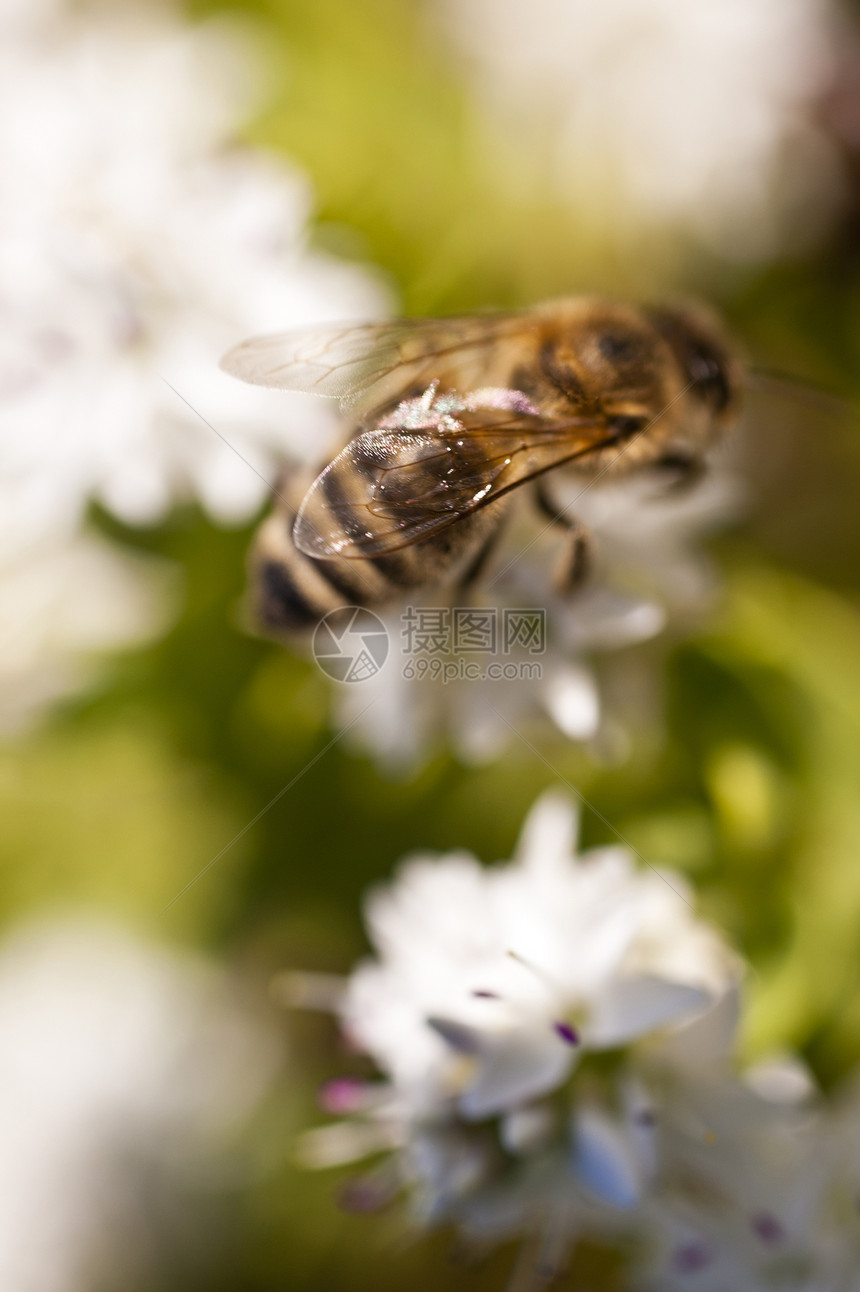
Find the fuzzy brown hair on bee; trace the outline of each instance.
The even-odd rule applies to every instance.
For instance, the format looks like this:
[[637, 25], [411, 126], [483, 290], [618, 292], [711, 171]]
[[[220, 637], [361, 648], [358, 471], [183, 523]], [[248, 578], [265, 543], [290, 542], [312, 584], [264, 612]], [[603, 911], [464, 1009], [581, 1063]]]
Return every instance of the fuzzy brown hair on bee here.
[[594, 486], [644, 471], [670, 469], [677, 481], [692, 481], [704, 470], [705, 454], [738, 417], [742, 365], [716, 323], [699, 308], [641, 308], [584, 297], [547, 303], [525, 312], [335, 326], [251, 339], [231, 351], [221, 363], [226, 371], [251, 383], [338, 398], [352, 417], [346, 445], [313, 476], [289, 475], [280, 490], [280, 504], [261, 528], [251, 562], [260, 627], [279, 635], [310, 629], [330, 610], [346, 605], [381, 607], [419, 589], [464, 586], [478, 578], [500, 530], [513, 490], [529, 491], [539, 509], [568, 533], [568, 558], [558, 578], [565, 589], [575, 587], [587, 569], [588, 537], [576, 519], [553, 505], [544, 478], [559, 471]]

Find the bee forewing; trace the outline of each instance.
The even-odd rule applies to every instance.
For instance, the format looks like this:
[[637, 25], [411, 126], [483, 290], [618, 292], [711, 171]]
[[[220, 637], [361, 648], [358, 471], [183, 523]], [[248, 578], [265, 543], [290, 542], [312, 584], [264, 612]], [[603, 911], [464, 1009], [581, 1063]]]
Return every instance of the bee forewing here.
[[589, 455], [611, 441], [604, 420], [581, 418], [566, 423], [500, 410], [462, 411], [456, 429], [378, 429], [357, 435], [319, 476], [305, 496], [293, 529], [293, 541], [304, 554], [317, 558], [335, 556], [357, 559], [396, 551], [438, 533], [554, 467]]
[[473, 355], [522, 326], [522, 315], [486, 315], [323, 326], [253, 338], [231, 349], [220, 362], [223, 371], [252, 384], [337, 398], [346, 404], [380, 405], [396, 398], [409, 388], [427, 385], [445, 372], [462, 373], [461, 389], [474, 384], [471, 369], [478, 375], [481, 365]]
[[[367, 431], [353, 439], [316, 479], [301, 504], [293, 529], [293, 542], [304, 554], [317, 558], [340, 556], [349, 559], [364, 558], [400, 549], [438, 532], [457, 519], [458, 513], [445, 494], [447, 486], [440, 487], [447, 452], [443, 439], [431, 432], [417, 434], [386, 430]], [[396, 496], [386, 496], [385, 477]], [[415, 498], [399, 497], [404, 486]]]

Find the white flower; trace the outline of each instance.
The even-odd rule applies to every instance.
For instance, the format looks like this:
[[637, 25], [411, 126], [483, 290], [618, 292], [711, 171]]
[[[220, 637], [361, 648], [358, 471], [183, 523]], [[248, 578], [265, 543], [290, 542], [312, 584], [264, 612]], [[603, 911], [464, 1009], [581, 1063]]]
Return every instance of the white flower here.
[[657, 1173], [655, 1098], [669, 1068], [683, 1081], [684, 1064], [670, 1057], [688, 1031], [698, 1031], [697, 1047], [725, 1062], [734, 1036], [729, 1019], [739, 966], [713, 931], [695, 917], [679, 878], [637, 868], [625, 849], [607, 848], [576, 855], [575, 815], [566, 800], [550, 793], [531, 811], [514, 861], [488, 870], [467, 854], [411, 858], [391, 884], [372, 892], [365, 919], [376, 957], [358, 967], [340, 989], [330, 981], [291, 975], [286, 985], [292, 1002], [336, 1009], [351, 1047], [370, 1055], [382, 1076], [378, 1083], [339, 1078], [323, 1090], [323, 1107], [346, 1118], [303, 1138], [301, 1156], [311, 1165], [329, 1165], [388, 1151], [378, 1166], [353, 1184], [345, 1201], [360, 1208], [378, 1205], [404, 1187], [420, 1224], [448, 1221], [479, 1242], [538, 1232], [554, 1263], [582, 1229], [601, 1236], [628, 1230]]
[[228, 984], [208, 965], [158, 950], [118, 928], [93, 921], [68, 919], [19, 928], [0, 946], [0, 1286], [17, 1292], [89, 1292], [96, 1286], [126, 1286], [136, 1282], [158, 1245], [157, 1216], [182, 1225], [195, 1192], [211, 1188], [212, 1174], [232, 1151], [230, 1144], [274, 1076], [277, 1050], [272, 1038], [232, 1000]]
[[336, 1010], [350, 1048], [372, 1057], [380, 1079], [338, 1077], [321, 1091], [322, 1106], [339, 1119], [302, 1137], [300, 1155], [309, 1166], [344, 1165], [372, 1155], [375, 1162], [345, 1185], [341, 1202], [356, 1210], [375, 1210], [402, 1195], [418, 1228], [450, 1224], [479, 1251], [498, 1241], [522, 1240], [514, 1286], [538, 1287], [562, 1270], [580, 1239], [608, 1250], [623, 1274], [618, 1286], [643, 1292], [773, 1292], [857, 1292], [860, 1255], [860, 1119], [856, 1089], [828, 1108], [803, 1064], [787, 1053], [741, 1071], [736, 1052], [740, 966], [714, 931], [697, 919], [676, 876], [637, 869], [624, 849], [575, 853], [575, 816], [566, 802], [550, 793], [531, 811], [513, 862], [485, 870], [468, 854], [414, 858], [367, 902], [366, 920], [375, 955], [346, 980], [290, 974], [285, 983], [291, 1003]]
[[857, 1195], [841, 1213], [833, 1208], [832, 1116], [816, 1097], [813, 1085], [797, 1061], [784, 1059], [750, 1071], [742, 1080], [700, 1062], [698, 1076], [691, 1074], [663, 1098], [671, 1109], [662, 1134], [660, 1188], [649, 1205], [643, 1226], [643, 1256], [635, 1269], [634, 1288], [675, 1292], [691, 1286], [710, 1292], [729, 1287], [740, 1292], [762, 1292], [775, 1286], [796, 1292], [821, 1292], [857, 1286], [848, 1278], [856, 1272], [860, 1226], [852, 1218]]
[[123, 644], [165, 627], [165, 604], [136, 564], [80, 533], [86, 510], [94, 500], [129, 524], [152, 524], [176, 501], [193, 498], [224, 523], [246, 519], [259, 504], [287, 449], [319, 453], [336, 424], [329, 410], [312, 400], [244, 391], [217, 369], [222, 351], [249, 331], [379, 311], [383, 296], [366, 271], [318, 253], [307, 245], [311, 196], [306, 179], [285, 161], [238, 145], [235, 134], [254, 108], [255, 57], [242, 29], [220, 22], [188, 27], [169, 6], [73, 6], [54, 0], [28, 5], [12, 0], [0, 10], [0, 625], [9, 647], [0, 676], [0, 727], [15, 727], [92, 674], [82, 650]]
[[[631, 715], [604, 697], [612, 688], [615, 654], [665, 631], [690, 625], [713, 602], [715, 583], [709, 565], [695, 549], [695, 539], [726, 520], [738, 506], [738, 486], [719, 456], [711, 473], [690, 492], [668, 489], [665, 480], [644, 478], [590, 487], [551, 479], [558, 505], [583, 523], [591, 537], [593, 568], [584, 586], [563, 597], [551, 580], [564, 542], [557, 528], [537, 526], [528, 506], [519, 507], [485, 576], [469, 594], [422, 595], [418, 614], [437, 606], [453, 616], [473, 607], [490, 612], [496, 627], [495, 646], [476, 652], [458, 650], [452, 618], [447, 619], [446, 650], [415, 651], [415, 607], [400, 605], [382, 616], [391, 648], [383, 666], [364, 681], [338, 687], [335, 703], [337, 724], [350, 728], [348, 740], [372, 751], [387, 769], [402, 772], [418, 763], [445, 739], [467, 763], [494, 759], [521, 734], [530, 739], [546, 728], [615, 756], [627, 746], [626, 727]], [[505, 640], [507, 612], [534, 611], [541, 624], [535, 639]]]
[[94, 681], [107, 653], [143, 643], [168, 624], [175, 600], [172, 580], [158, 562], [131, 555], [92, 534], [83, 533], [63, 542], [55, 540], [25, 548], [18, 557], [0, 557], [0, 732], [6, 734], [27, 726], [50, 704]]
[[835, 151], [816, 121], [816, 104], [825, 92], [839, 40], [832, 8], [825, 0], [615, 0], [600, 4], [574, 0], [449, 0], [443, 10], [448, 30], [469, 61], [468, 75], [492, 113], [495, 131], [487, 148], [509, 170], [554, 185], [601, 238], [641, 236], [650, 227], [685, 228], [727, 257], [741, 260], [771, 255], [788, 239], [806, 239], [825, 223], [837, 199], [839, 174]]
[[564, 1084], [586, 1053], [619, 1048], [703, 1011], [725, 990], [732, 976], [732, 961], [714, 933], [694, 917], [681, 879], [638, 869], [626, 848], [608, 848], [576, 856], [573, 813], [567, 801], [549, 795], [537, 805], [527, 822], [516, 859], [507, 866], [487, 870], [466, 854], [408, 860], [394, 883], [370, 894], [365, 919], [378, 958], [358, 968], [350, 980], [341, 1014], [348, 1033], [402, 1091], [419, 1104], [453, 1100], [465, 1119], [479, 1119], [509, 1111]]
[[[241, 31], [216, 25], [189, 27], [155, 7], [66, 15], [36, 39], [6, 40], [0, 59], [0, 444], [2, 531], [29, 536], [74, 525], [94, 497], [129, 523], [150, 523], [178, 498], [197, 497], [217, 518], [246, 518], [258, 504], [275, 469], [276, 448], [325, 436], [334, 423], [312, 401], [254, 400], [216, 369], [222, 349], [249, 331], [378, 311], [382, 296], [364, 271], [309, 250], [306, 227], [311, 201], [306, 180], [285, 162], [235, 145], [234, 134], [251, 109], [252, 60]], [[203, 423], [195, 408], [233, 445], [233, 449]]]

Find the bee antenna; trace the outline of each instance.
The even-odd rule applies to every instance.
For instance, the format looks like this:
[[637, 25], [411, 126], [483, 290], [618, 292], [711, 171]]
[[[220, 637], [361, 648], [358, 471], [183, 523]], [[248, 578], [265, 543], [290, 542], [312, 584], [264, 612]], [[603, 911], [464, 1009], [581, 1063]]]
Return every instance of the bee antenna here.
[[846, 397], [809, 377], [802, 377], [776, 369], [754, 366], [748, 370], [745, 383], [751, 389], [767, 392], [780, 397], [796, 399], [836, 412], [845, 413], [851, 409], [851, 401]]

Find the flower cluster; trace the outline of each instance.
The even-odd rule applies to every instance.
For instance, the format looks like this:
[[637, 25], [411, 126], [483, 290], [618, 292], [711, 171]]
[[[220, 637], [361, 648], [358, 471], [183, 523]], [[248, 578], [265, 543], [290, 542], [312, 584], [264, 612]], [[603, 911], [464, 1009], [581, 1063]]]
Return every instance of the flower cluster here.
[[[377, 1209], [404, 1195], [413, 1225], [451, 1225], [476, 1248], [517, 1238], [536, 1283], [560, 1271], [582, 1239], [616, 1251], [628, 1260], [630, 1288], [816, 1289], [855, 1286], [835, 1280], [856, 1258], [860, 1219], [856, 1214], [856, 1167], [842, 1133], [824, 1115], [809, 1076], [798, 1062], [782, 1056], [744, 1072], [738, 1068], [735, 1045], [742, 965], [713, 929], [696, 916], [678, 875], [638, 866], [628, 850], [612, 847], [576, 854], [574, 813], [565, 799], [550, 793], [533, 808], [513, 862], [485, 869], [469, 854], [410, 858], [393, 883], [370, 894], [365, 917], [375, 955], [341, 983], [291, 973], [283, 983], [292, 1002], [333, 1007], [352, 1051], [370, 1056], [379, 1077], [337, 1077], [321, 1090], [322, 1106], [339, 1120], [305, 1134], [299, 1150], [308, 1165], [344, 1165], [375, 1154], [375, 1164], [346, 1184], [342, 1200], [359, 1211]], [[850, 1108], [842, 1114], [856, 1139], [858, 1123]], [[842, 1163], [832, 1151], [842, 1138]]]
[[[161, 628], [163, 612], [143, 613], [160, 595], [156, 571], [125, 571], [126, 584], [139, 586], [137, 617], [110, 605], [115, 558], [103, 539], [85, 540], [106, 554], [73, 582], [89, 634], [65, 633], [54, 586], [94, 500], [129, 525], [153, 524], [179, 499], [197, 499], [218, 520], [235, 523], [253, 514], [286, 449], [325, 440], [335, 422], [315, 401], [277, 402], [247, 394], [216, 370], [223, 349], [250, 330], [378, 312], [384, 295], [366, 271], [309, 249], [307, 228], [312, 200], [306, 179], [285, 161], [240, 145], [237, 133], [256, 105], [254, 52], [243, 30], [218, 21], [191, 26], [166, 6], [69, 5], [47, 2], [39, 5], [4, 4], [0, 29], [0, 602], [29, 589], [17, 602], [15, 642], [25, 692], [35, 697], [57, 695], [80, 679], [79, 657]], [[0, 726], [26, 716], [19, 705], [8, 721], [0, 694]], [[25, 657], [22, 647], [31, 639], [52, 644]]]

